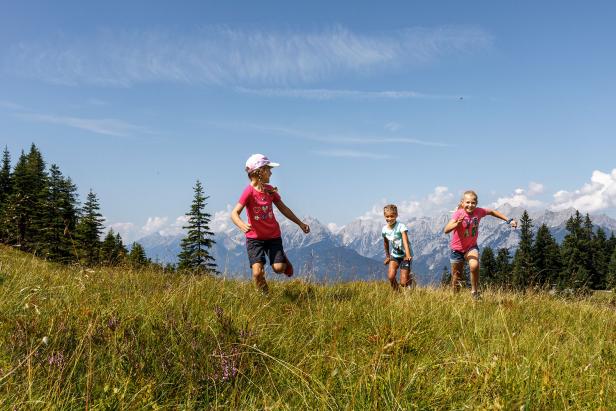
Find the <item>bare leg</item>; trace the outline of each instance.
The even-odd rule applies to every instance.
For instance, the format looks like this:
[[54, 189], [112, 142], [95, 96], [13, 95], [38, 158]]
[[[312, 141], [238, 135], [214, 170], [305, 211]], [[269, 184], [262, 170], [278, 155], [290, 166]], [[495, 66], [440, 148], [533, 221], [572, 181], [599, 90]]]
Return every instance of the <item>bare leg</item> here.
[[464, 264], [463, 262], [459, 262], [457, 263], [452, 263], [451, 266], [452, 279], [451, 277], [452, 285], [452, 290], [456, 293], [460, 291], [460, 283], [462, 276], [462, 272]]
[[398, 264], [395, 260], [391, 260], [389, 264], [388, 271], [388, 277], [391, 286], [394, 291], [398, 291], [399, 287], [397, 282], [396, 277], [397, 270], [399, 265]]
[[252, 265], [252, 273], [255, 284], [258, 290], [264, 293], [268, 293], [268, 287], [267, 283], [265, 279], [265, 271], [263, 263], [256, 263]]
[[403, 287], [409, 287], [413, 284], [411, 284], [411, 279], [410, 270], [404, 269], [400, 269], [400, 286]]
[[477, 250], [473, 250], [464, 255], [469, 265], [470, 272], [471, 276], [471, 292], [474, 293], [478, 291], [479, 279], [479, 256]]
[[286, 268], [286, 263], [273, 263], [272, 266], [273, 271], [279, 274], [283, 273]]

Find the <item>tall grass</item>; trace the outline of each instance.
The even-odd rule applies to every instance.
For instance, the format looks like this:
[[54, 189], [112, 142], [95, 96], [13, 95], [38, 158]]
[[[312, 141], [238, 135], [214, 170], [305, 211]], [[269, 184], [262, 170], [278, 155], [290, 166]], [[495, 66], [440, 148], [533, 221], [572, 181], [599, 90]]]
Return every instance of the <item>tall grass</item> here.
[[392, 294], [386, 281], [317, 286], [300, 280], [270, 282], [270, 296], [262, 297], [250, 283], [216, 278], [161, 274], [155, 271], [105, 268], [86, 270], [48, 264], [26, 254], [0, 247], [0, 408], [37, 409], [199, 409], [203, 408], [280, 409], [426, 409], [438, 408], [529, 409], [616, 409], [616, 314], [613, 301], [563, 300], [542, 294], [485, 293], [483, 302], [473, 302], [468, 294], [453, 295], [445, 290], [421, 288], [408, 293]]

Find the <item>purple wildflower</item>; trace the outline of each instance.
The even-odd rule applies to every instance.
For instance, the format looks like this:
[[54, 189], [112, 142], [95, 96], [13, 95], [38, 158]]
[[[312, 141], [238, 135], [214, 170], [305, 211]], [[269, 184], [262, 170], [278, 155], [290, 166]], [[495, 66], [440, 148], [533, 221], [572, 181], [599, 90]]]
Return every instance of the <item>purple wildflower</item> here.
[[52, 353], [48, 358], [48, 364], [51, 366], [56, 366], [60, 367], [64, 365], [65, 361], [65, 358], [62, 352], [56, 352], [56, 353]]

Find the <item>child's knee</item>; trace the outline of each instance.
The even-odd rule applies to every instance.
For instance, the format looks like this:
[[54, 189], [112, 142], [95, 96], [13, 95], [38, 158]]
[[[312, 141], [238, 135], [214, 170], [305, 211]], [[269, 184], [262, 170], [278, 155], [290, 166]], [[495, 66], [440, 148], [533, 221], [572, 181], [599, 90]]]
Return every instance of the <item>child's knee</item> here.
[[285, 271], [286, 265], [285, 263], [274, 263], [272, 266], [272, 270], [277, 273], [281, 273]]

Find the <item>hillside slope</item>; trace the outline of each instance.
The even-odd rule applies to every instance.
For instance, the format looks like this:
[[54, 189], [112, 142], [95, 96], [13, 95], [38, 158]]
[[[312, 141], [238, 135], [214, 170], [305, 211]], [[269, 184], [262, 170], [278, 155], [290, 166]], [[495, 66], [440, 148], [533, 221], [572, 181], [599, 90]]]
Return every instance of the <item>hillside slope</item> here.
[[251, 283], [204, 276], [163, 275], [157, 272], [105, 268], [89, 270], [48, 264], [31, 256], [0, 245], [0, 408], [26, 409], [135, 409], [164, 407], [191, 409], [209, 408], [250, 409], [278, 408], [325, 409], [467, 408], [478, 409], [612, 409], [616, 403], [616, 314], [613, 301], [563, 300], [540, 294], [519, 295], [486, 291], [484, 301], [474, 304], [467, 293], [455, 296], [441, 289], [421, 288], [406, 294], [393, 294], [384, 281], [321, 285], [297, 281], [271, 281], [271, 295], [266, 298], [255, 292]]

